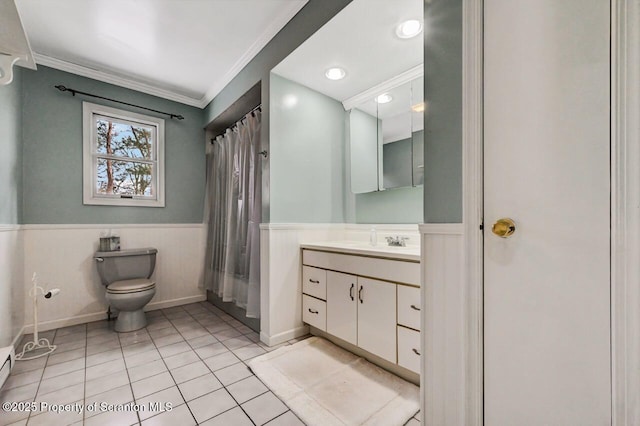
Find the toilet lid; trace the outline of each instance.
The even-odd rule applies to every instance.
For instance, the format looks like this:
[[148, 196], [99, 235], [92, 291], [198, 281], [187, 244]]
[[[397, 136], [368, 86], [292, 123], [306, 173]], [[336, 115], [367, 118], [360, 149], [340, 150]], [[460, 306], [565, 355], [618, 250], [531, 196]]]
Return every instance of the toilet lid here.
[[150, 289], [155, 287], [155, 282], [149, 279], [140, 278], [138, 279], [132, 279], [112, 282], [107, 288], [108, 293], [129, 293], [142, 291]]

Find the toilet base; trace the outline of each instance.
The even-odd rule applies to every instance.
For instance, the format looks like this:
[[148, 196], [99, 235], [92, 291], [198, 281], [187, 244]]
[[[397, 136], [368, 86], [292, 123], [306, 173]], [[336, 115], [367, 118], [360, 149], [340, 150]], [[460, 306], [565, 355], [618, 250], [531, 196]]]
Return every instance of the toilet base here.
[[156, 291], [155, 287], [146, 290], [129, 293], [115, 293], [107, 290], [106, 298], [110, 306], [119, 312], [115, 325], [115, 331], [120, 332], [131, 332], [146, 327], [147, 321], [144, 308], [152, 299]]
[[145, 312], [142, 309], [134, 311], [120, 311], [117, 318], [115, 325], [115, 331], [120, 332], [129, 332], [137, 330], [146, 327], [147, 323]]

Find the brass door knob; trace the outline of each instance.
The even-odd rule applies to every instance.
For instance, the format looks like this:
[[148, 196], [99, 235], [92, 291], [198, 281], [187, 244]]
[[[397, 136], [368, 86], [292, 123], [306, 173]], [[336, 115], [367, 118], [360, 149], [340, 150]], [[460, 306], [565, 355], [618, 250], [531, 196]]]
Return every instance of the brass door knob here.
[[494, 223], [492, 227], [492, 232], [499, 237], [503, 238], [507, 238], [515, 232], [516, 228], [515, 222], [509, 218], [501, 218]]

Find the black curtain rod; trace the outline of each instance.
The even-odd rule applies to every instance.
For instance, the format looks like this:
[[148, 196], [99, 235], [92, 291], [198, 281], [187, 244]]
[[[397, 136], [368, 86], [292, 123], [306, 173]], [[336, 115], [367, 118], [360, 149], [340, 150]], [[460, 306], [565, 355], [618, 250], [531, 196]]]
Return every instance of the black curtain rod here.
[[169, 113], [145, 107], [113, 99], [81, 91], [66, 87], [62, 85], [56, 85], [55, 88], [63, 92], [71, 92], [73, 96], [79, 94], [87, 96], [101, 99], [122, 104], [129, 106], [146, 110], [166, 115], [173, 119], [183, 120], [184, 118], [182, 115]]
[[[247, 115], [252, 114], [257, 110], [261, 110], [262, 107], [261, 103], [246, 113], [238, 120], [231, 126], [227, 128], [227, 130], [229, 129], [233, 130], [234, 128], [238, 127], [238, 123], [245, 119]], [[216, 138], [225, 134], [226, 131], [210, 139], [210, 143], [213, 144]]]

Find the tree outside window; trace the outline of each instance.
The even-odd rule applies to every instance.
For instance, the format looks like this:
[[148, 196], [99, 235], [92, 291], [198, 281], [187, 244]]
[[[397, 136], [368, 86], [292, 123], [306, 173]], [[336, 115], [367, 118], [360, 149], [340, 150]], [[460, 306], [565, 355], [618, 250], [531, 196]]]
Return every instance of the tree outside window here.
[[[161, 159], [163, 120], [99, 106], [85, 102], [85, 136], [90, 135], [90, 141], [85, 140], [85, 204], [100, 204], [157, 206], [163, 200], [161, 188]], [[91, 199], [87, 202], [87, 175], [89, 157], [90, 157]]]

